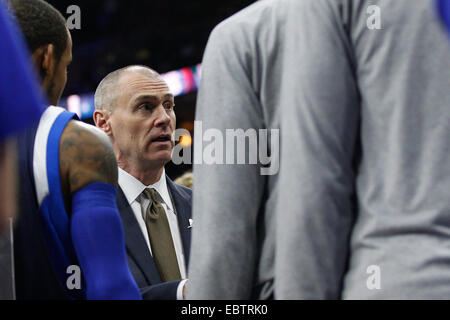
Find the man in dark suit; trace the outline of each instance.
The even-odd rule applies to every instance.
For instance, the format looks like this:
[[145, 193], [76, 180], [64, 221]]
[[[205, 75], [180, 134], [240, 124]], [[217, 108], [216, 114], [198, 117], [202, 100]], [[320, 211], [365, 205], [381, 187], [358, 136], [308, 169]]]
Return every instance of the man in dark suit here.
[[96, 126], [100, 128], [110, 137], [119, 166], [119, 189], [117, 200], [125, 232], [128, 263], [142, 294], [145, 299], [183, 299], [191, 238], [191, 189], [175, 184], [165, 174], [164, 165], [171, 160], [173, 145], [172, 137], [175, 129], [174, 97], [166, 83], [158, 73], [151, 69], [143, 66], [130, 66], [112, 72], [101, 81], [95, 93], [95, 106], [94, 119]]

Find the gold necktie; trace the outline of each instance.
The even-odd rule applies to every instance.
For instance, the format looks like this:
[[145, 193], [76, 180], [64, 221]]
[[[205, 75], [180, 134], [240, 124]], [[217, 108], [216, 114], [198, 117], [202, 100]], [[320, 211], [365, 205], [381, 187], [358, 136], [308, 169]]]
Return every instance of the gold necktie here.
[[167, 217], [164, 209], [161, 203], [163, 202], [161, 197], [155, 189], [146, 188], [143, 193], [150, 201], [146, 211], [146, 216], [145, 220], [153, 257], [162, 282], [177, 280], [181, 280], [181, 276], [171, 233]]

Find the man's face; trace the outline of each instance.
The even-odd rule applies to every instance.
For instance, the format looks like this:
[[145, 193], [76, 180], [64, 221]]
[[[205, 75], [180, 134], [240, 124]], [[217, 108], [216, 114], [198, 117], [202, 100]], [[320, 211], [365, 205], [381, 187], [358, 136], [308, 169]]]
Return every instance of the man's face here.
[[72, 41], [71, 36], [68, 30], [68, 44], [59, 61], [55, 61], [55, 67], [54, 72], [49, 81], [46, 89], [48, 98], [52, 105], [57, 105], [62, 94], [64, 90], [67, 80], [67, 66], [71, 63], [72, 59]]
[[120, 166], [132, 165], [141, 168], [158, 168], [170, 161], [173, 145], [171, 138], [175, 128], [176, 122], [174, 110], [174, 98], [167, 85], [161, 77], [154, 78], [131, 71], [121, 76], [118, 83], [116, 100], [109, 120], [111, 127], [111, 137], [115, 152]]

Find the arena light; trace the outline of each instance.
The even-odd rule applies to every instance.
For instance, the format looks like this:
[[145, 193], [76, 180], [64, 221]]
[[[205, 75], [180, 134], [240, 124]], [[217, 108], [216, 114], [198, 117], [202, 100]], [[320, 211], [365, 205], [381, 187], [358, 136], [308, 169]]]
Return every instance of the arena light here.
[[180, 142], [183, 147], [188, 147], [192, 145], [192, 137], [187, 135], [185, 135], [180, 137]]
[[67, 98], [67, 102], [66, 103], [68, 111], [75, 113], [79, 116], [77, 117], [81, 117], [81, 99], [79, 95], [72, 95]]
[[[186, 67], [181, 69], [168, 72], [161, 75], [168, 85], [174, 95], [177, 96], [189, 93], [197, 90], [199, 86], [201, 75], [201, 64], [191, 67]], [[81, 119], [84, 119], [92, 117], [95, 108], [94, 103], [94, 96], [93, 92], [88, 94], [78, 95], [72, 95], [66, 98], [61, 99], [60, 105], [72, 112], [76, 113]]]

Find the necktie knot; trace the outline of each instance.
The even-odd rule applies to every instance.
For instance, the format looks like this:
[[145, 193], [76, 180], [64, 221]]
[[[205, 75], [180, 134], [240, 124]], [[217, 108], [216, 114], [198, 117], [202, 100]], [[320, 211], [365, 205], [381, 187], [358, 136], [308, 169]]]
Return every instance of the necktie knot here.
[[152, 188], [145, 188], [143, 192], [144, 196], [148, 198], [150, 201], [158, 203], [162, 203], [163, 201], [162, 197], [160, 195], [156, 189]]
[[146, 198], [150, 200], [150, 202], [148, 206], [146, 211], [147, 217], [153, 219], [158, 219], [162, 213], [163, 214], [164, 214], [164, 210], [162, 206], [163, 201], [160, 195], [155, 188], [147, 188], [145, 189], [144, 189], [143, 193]]

